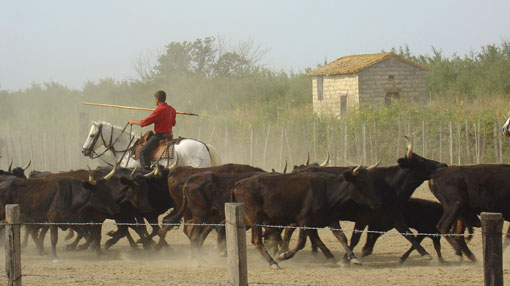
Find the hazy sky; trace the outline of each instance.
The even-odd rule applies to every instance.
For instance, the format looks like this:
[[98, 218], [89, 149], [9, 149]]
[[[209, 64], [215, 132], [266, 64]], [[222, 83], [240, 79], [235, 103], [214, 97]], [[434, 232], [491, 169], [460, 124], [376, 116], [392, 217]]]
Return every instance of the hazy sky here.
[[270, 69], [299, 71], [306, 67], [314, 67], [326, 59], [330, 61], [345, 55], [378, 52], [407, 44], [413, 53], [431, 53], [431, 46], [441, 49], [447, 56], [455, 52], [462, 55], [488, 44], [497, 44], [504, 40], [510, 40], [510, 0], [494, 1], [467, 0], [459, 1], [438, 0], [420, 1], [285, 1], [281, 0], [225, 1], [76, 1], [72, 0], [48, 1], [0, 0], [0, 89], [16, 90], [29, 87], [33, 83], [55, 81], [73, 88], [82, 88], [86, 81], [109, 77], [117, 79], [127, 79], [136, 77], [132, 63], [141, 53], [163, 49], [166, 44], [175, 41], [190, 41], [208, 36], [220, 36], [229, 39], [232, 44], [249, 40], [269, 50], [264, 62]]

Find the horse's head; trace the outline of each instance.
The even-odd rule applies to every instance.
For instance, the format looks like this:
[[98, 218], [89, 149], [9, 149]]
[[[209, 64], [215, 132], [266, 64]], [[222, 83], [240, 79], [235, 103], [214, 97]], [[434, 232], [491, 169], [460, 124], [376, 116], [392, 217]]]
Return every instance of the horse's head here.
[[502, 131], [504, 136], [509, 137], [510, 137], [510, 129], [509, 131], [510, 125], [510, 115], [509, 117], [506, 121], [502, 127]]
[[93, 122], [88, 135], [86, 139], [82, 148], [82, 155], [91, 157], [94, 152], [98, 148], [104, 145], [103, 141], [98, 139], [101, 137], [103, 127], [103, 123]]

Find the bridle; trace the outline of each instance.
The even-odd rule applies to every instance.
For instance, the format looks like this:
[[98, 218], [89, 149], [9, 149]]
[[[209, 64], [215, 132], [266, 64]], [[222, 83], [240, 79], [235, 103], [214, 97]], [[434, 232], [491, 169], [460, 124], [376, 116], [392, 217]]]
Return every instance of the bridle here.
[[[129, 123], [126, 124], [117, 138], [113, 140], [114, 127], [112, 124], [111, 128], [110, 137], [108, 143], [105, 139], [102, 132], [103, 124], [101, 123], [98, 128], [98, 133], [93, 139], [92, 143], [90, 145], [86, 150], [90, 153], [89, 158], [94, 159], [99, 158], [105, 163], [111, 166], [115, 166], [107, 162], [101, 157], [108, 151], [112, 151], [115, 155], [118, 151], [123, 153], [121, 157], [118, 162], [114, 162], [116, 165], [122, 161], [126, 153], [131, 150], [131, 146], [136, 136], [132, 136], [132, 124], [130, 127], [129, 135], [130, 139], [126, 149], [124, 150], [115, 150], [114, 146], [116, 143], [126, 130]], [[105, 148], [105, 150], [98, 154], [94, 149], [94, 147], [99, 139], [100, 137]]]

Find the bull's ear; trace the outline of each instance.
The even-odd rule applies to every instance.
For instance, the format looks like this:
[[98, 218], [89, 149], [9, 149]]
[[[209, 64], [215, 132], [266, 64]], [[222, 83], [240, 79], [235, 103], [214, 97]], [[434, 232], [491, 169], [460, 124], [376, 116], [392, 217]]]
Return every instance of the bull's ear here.
[[123, 176], [122, 175], [119, 179], [121, 184], [124, 185], [131, 185], [132, 181], [129, 179]]
[[344, 179], [349, 182], [353, 182], [355, 180], [355, 176], [352, 172], [352, 170], [347, 170], [349, 171], [345, 171], [343, 174]]
[[409, 168], [411, 167], [411, 163], [409, 159], [405, 158], [399, 158], [397, 162], [400, 168], [406, 169], [404, 168]]

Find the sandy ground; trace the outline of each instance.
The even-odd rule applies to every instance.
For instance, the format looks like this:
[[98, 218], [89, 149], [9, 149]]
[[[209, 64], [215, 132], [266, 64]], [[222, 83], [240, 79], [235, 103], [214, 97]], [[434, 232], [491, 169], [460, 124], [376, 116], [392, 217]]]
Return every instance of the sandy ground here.
[[[98, 258], [91, 250], [66, 252], [63, 248], [67, 243], [62, 232], [58, 245], [61, 262], [55, 263], [45, 256], [38, 256], [32, 241], [22, 253], [22, 263], [23, 273], [29, 275], [48, 275], [57, 277], [41, 277], [27, 276], [23, 278], [24, 285], [55, 285], [59, 283], [69, 285], [195, 285], [185, 281], [199, 281], [225, 283], [227, 278], [226, 258], [220, 257], [215, 249], [215, 236], [210, 236], [206, 242], [204, 263], [199, 266], [191, 256], [188, 240], [180, 229], [169, 233], [167, 240], [172, 249], [158, 252], [139, 250], [131, 250], [125, 238], [107, 251], [104, 257]], [[398, 259], [408, 248], [410, 244], [404, 238], [393, 231], [380, 238], [372, 255], [361, 259], [363, 266], [342, 266], [326, 261], [321, 254], [316, 257], [310, 252], [309, 244], [291, 260], [280, 263], [282, 270], [274, 270], [268, 266], [250, 243], [251, 234], [247, 232], [249, 280], [252, 284], [263, 283], [307, 283], [347, 285], [479, 285], [483, 283], [481, 240], [480, 230], [476, 230], [474, 238], [468, 245], [479, 259], [478, 263], [457, 262], [453, 250], [446, 241], [442, 240], [443, 256], [451, 263], [447, 266], [439, 264], [430, 239], [426, 239], [422, 244], [433, 257], [431, 261], [424, 260], [415, 251], [404, 265], [399, 264]], [[329, 231], [324, 230], [319, 232], [322, 239], [333, 252], [336, 258], [340, 259], [343, 255], [342, 248]], [[417, 190], [414, 197], [434, 199], [425, 184]], [[510, 284], [509, 267], [510, 255], [504, 259], [505, 284]], [[365, 234], [355, 251], [359, 258]], [[350, 230], [354, 226], [350, 223], [342, 223], [343, 229]], [[115, 227], [111, 225], [104, 227], [103, 233]], [[94, 280], [83, 278], [83, 276], [96, 276]], [[0, 262], [4, 264], [4, 255], [0, 254]], [[49, 235], [45, 243], [49, 251]], [[177, 280], [177, 282], [169, 282], [164, 280]], [[116, 278], [131, 280], [116, 280]]]

